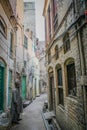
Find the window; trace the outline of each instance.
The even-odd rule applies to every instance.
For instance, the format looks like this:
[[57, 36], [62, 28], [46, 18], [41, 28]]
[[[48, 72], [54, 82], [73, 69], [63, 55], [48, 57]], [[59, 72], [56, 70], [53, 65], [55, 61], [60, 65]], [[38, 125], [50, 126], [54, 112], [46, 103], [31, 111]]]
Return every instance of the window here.
[[51, 52], [49, 50], [48, 55], [48, 65], [51, 61]]
[[47, 21], [45, 17], [45, 39], [47, 45]]
[[57, 0], [53, 0], [52, 4], [53, 2], [53, 16], [56, 16], [57, 12]]
[[59, 57], [58, 46], [57, 44], [55, 47], [55, 59], [57, 60]]
[[4, 21], [0, 15], [0, 33], [6, 37], [6, 25]]
[[24, 37], [24, 46], [27, 50], [28, 46], [28, 39], [25, 35]]
[[58, 88], [58, 92], [59, 100], [58, 104], [64, 105], [64, 98], [63, 93], [62, 80], [62, 71], [61, 67], [57, 69], [57, 76]]
[[60, 67], [57, 71], [58, 82], [58, 86], [62, 86], [62, 69]]
[[24, 61], [24, 66], [26, 69], [26, 61]]
[[75, 67], [75, 63], [74, 62], [70, 64], [69, 64], [65, 67], [67, 67], [67, 75], [68, 89], [68, 95], [76, 96], [76, 80]]
[[64, 53], [68, 52], [70, 49], [70, 44], [69, 33], [66, 33], [63, 39], [64, 47]]
[[63, 88], [58, 88], [59, 96], [59, 104], [63, 105], [64, 107], [64, 99], [63, 92]]
[[11, 31], [10, 36], [10, 56], [12, 59], [13, 55], [13, 33]]
[[51, 37], [51, 18], [50, 14], [51, 16], [50, 11], [50, 6], [49, 4], [48, 13], [48, 22], [49, 34], [49, 40]]
[[56, 31], [58, 25], [58, 21], [57, 8], [57, 4], [58, 4], [56, 0], [53, 0], [53, 19], [54, 31]]

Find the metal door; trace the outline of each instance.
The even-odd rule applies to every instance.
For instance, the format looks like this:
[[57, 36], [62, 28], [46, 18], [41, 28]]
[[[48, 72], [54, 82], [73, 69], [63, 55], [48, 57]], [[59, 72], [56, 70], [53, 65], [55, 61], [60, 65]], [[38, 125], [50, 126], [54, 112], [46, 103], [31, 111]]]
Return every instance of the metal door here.
[[26, 76], [23, 76], [22, 79], [22, 98], [25, 99], [26, 97]]
[[4, 67], [0, 66], [0, 111], [3, 111], [4, 98]]
[[9, 70], [9, 74], [8, 87], [8, 106], [11, 106], [11, 99], [12, 87], [12, 72], [13, 71]]

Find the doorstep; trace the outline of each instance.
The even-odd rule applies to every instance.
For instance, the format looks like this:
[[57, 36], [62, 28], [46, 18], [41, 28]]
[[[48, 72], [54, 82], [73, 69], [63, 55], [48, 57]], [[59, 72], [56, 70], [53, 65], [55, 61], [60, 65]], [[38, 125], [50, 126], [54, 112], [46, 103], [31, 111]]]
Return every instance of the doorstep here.
[[8, 118], [0, 118], [0, 130], [10, 130], [11, 126], [11, 120]]
[[46, 112], [42, 114], [44, 114], [44, 118], [47, 120], [52, 118], [55, 117], [54, 111], [50, 111], [52, 112]]
[[[61, 130], [61, 129], [57, 121], [56, 122], [56, 117], [54, 111], [50, 111], [52, 112], [47, 112], [43, 113], [42, 111], [42, 117], [44, 122], [45, 128], [46, 126], [46, 130], [52, 130], [50, 129], [55, 130]], [[49, 121], [51, 121], [53, 122], [49, 124]]]

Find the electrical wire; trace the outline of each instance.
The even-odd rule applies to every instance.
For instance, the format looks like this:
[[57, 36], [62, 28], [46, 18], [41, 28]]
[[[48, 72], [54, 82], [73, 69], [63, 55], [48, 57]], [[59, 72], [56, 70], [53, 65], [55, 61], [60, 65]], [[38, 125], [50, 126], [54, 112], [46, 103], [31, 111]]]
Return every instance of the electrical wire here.
[[47, 50], [47, 51], [53, 46], [54, 42], [60, 39], [62, 38], [60, 37], [63, 37], [66, 33], [68, 31], [72, 28], [74, 27], [72, 26], [75, 26], [80, 18], [84, 16], [85, 17], [83, 13], [82, 15], [77, 18], [65, 31], [56, 38], [54, 40], [52, 43], [53, 44], [50, 44]]
[[[66, 39], [65, 42], [64, 41], [62, 45], [59, 49], [58, 52], [60, 52], [62, 47], [64, 47], [64, 46], [69, 39], [73, 37], [72, 36], [76, 35], [74, 34], [76, 33], [85, 25], [87, 24], [85, 21], [80, 27], [79, 25], [79, 28], [72, 33], [69, 37], [69, 38]], [[50, 59], [51, 60], [55, 57], [55, 53]], [[47, 55], [46, 53], [45, 57]], [[49, 61], [45, 62], [48, 63], [48, 62]], [[59, 40], [58, 38], [57, 40]]]
[[[2, 43], [4, 43], [4, 44], [10, 51], [10, 48], [0, 36], [0, 41], [1, 39]], [[3, 49], [5, 48], [0, 45], [4, 52], [10, 57], [9, 51], [5, 51], [7, 50]], [[21, 59], [21, 62], [16, 62], [19, 63], [23, 63], [23, 60], [18, 56], [16, 56], [20, 61]], [[32, 57], [31, 57], [29, 61], [27, 61], [27, 63], [31, 60], [33, 59], [31, 58], [36, 58], [36, 56]], [[39, 56], [44, 53], [42, 52], [38, 54], [40, 55]], [[15, 55], [15, 53], [13, 52], [12, 53], [14, 57]], [[8, 41], [7, 42], [8, 44]]]

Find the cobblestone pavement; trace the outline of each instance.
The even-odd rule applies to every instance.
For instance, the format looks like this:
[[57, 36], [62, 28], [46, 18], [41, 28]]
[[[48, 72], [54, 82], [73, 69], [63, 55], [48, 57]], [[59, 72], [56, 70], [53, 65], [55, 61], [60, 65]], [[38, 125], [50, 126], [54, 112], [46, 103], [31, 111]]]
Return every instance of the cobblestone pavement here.
[[36, 98], [29, 106], [25, 108], [23, 113], [22, 116], [22, 121], [21, 119], [20, 124], [16, 125], [14, 127], [13, 126], [11, 130], [45, 130], [45, 128], [43, 120], [41, 114], [42, 109], [44, 102], [47, 98], [47, 95], [46, 94], [42, 94], [41, 96]]

